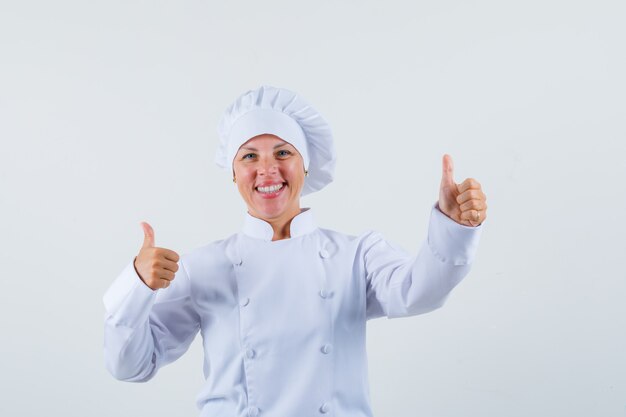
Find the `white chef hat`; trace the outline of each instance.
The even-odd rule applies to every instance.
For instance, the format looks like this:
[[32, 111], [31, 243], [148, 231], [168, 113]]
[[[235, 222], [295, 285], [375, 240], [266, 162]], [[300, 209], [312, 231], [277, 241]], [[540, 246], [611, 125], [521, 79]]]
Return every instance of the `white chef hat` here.
[[285, 89], [264, 85], [255, 90], [250, 90], [242, 95], [226, 109], [217, 128], [220, 141], [215, 160], [216, 164], [225, 169], [232, 170], [233, 160], [241, 145], [256, 136], [263, 134], [276, 135], [296, 148], [304, 160], [304, 168], [308, 171], [301, 194], [305, 195], [321, 189], [332, 181], [336, 159], [330, 126], [317, 111], [310, 106], [305, 100], [295, 93]]

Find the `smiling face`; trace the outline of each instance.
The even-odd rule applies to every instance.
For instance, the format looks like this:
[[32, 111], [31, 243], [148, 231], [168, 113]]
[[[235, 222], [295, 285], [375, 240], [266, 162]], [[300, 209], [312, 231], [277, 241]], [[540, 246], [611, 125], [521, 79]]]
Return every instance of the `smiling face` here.
[[233, 168], [239, 192], [248, 206], [248, 210], [251, 215], [271, 223], [285, 223], [300, 213], [300, 196], [305, 177], [303, 159], [295, 147], [276, 136], [267, 134], [263, 134], [250, 139], [240, 147], [233, 161]]

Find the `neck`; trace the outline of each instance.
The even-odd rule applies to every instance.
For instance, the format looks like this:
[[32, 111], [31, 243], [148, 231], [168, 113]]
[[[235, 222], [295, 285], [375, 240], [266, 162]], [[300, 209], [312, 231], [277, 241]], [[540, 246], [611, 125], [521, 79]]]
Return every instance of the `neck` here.
[[272, 239], [272, 241], [287, 239], [291, 237], [290, 233], [290, 229], [291, 219], [286, 222], [287, 223], [282, 224], [274, 223], [270, 222], [274, 232]]
[[294, 217], [301, 213], [299, 205], [292, 210], [288, 213], [284, 213], [284, 214], [281, 218], [273, 219], [267, 219], [268, 223], [272, 226], [274, 233], [272, 240], [273, 241], [291, 238], [290, 230], [290, 226], [292, 221]]
[[301, 209], [299, 205], [288, 212], [283, 213], [282, 215], [276, 218], [264, 218], [260, 216], [255, 216], [251, 212], [250, 214], [261, 219], [270, 224], [273, 230], [273, 234], [272, 241], [287, 239], [291, 237], [290, 230], [291, 221], [292, 221], [294, 217], [301, 213]]

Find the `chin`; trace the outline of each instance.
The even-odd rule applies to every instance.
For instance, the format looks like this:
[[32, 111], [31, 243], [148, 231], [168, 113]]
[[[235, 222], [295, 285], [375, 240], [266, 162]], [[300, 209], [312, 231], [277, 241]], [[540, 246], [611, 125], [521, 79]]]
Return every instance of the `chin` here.
[[277, 219], [283, 217], [284, 215], [293, 211], [296, 215], [299, 211], [297, 205], [287, 204], [284, 202], [280, 202], [276, 201], [274, 202], [265, 202], [265, 204], [256, 204], [250, 207], [250, 212], [257, 217], [262, 219], [267, 220]]
[[286, 186], [278, 192], [261, 195], [257, 189], [247, 196], [248, 209], [249, 213], [255, 217], [268, 221], [278, 219], [283, 219], [285, 215], [289, 215], [293, 213], [292, 217], [298, 214], [300, 210], [299, 198], [292, 194], [290, 187]]
[[267, 220], [275, 219], [280, 217], [288, 211], [286, 209], [270, 208], [258, 208], [258, 207], [253, 209], [256, 216], [262, 219]]

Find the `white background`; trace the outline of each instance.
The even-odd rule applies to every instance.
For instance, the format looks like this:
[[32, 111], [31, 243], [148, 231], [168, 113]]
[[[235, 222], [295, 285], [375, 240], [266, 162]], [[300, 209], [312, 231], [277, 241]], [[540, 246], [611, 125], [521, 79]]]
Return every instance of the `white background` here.
[[215, 127], [225, 106], [245, 91], [266, 83], [300, 92], [333, 126], [338, 154], [336, 181], [321, 192], [304, 198], [302, 204], [314, 208], [318, 225], [354, 235], [371, 228], [413, 253], [425, 238], [429, 209], [438, 196], [442, 154], [453, 155], [457, 183], [470, 176], [480, 180], [488, 197], [489, 213], [474, 268], [441, 310], [413, 318], [372, 320], [367, 329], [372, 406], [377, 417], [525, 416], [626, 416], [626, 243], [626, 142], [626, 4], [622, 1], [291, 1], [1, 1], [0, 6], [0, 327], [0, 416], [196, 416], [195, 397], [202, 384], [200, 337], [180, 360], [160, 370], [154, 380], [143, 384], [118, 382], [106, 372], [102, 358], [103, 293], [142, 246], [141, 220], [154, 226], [157, 245], [182, 253], [238, 231], [245, 208], [229, 176], [213, 164], [217, 140]]

